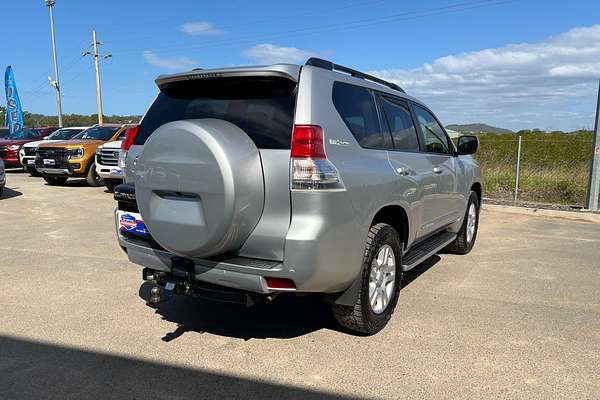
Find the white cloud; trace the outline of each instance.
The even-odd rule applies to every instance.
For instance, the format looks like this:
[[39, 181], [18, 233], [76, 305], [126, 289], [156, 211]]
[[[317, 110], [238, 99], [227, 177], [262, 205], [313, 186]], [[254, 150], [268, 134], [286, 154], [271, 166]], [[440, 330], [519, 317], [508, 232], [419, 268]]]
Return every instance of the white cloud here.
[[180, 25], [178, 28], [181, 32], [194, 36], [205, 35], [212, 36], [216, 35], [220, 35], [225, 32], [214, 27], [211, 23], [203, 21], [199, 21], [197, 22], [191, 22]]
[[315, 55], [315, 53], [308, 50], [304, 50], [292, 47], [284, 47], [271, 44], [260, 44], [248, 49], [243, 52], [244, 56], [260, 64], [289, 63], [297, 63], [304, 62], [308, 58]]
[[375, 75], [396, 82], [406, 89], [408, 93], [428, 103], [446, 123], [461, 122], [486, 122], [515, 129], [526, 127], [539, 127], [543, 129], [570, 129], [593, 126], [593, 120], [589, 119], [590, 110], [595, 107], [595, 97], [600, 71], [600, 24], [588, 27], [580, 27], [535, 43], [511, 44], [501, 47], [441, 57], [416, 69], [394, 69], [371, 71]]
[[198, 67], [199, 65], [198, 61], [187, 57], [182, 57], [166, 58], [160, 57], [151, 51], [145, 51], [143, 54], [145, 61], [151, 65], [159, 68], [171, 70], [189, 70]]

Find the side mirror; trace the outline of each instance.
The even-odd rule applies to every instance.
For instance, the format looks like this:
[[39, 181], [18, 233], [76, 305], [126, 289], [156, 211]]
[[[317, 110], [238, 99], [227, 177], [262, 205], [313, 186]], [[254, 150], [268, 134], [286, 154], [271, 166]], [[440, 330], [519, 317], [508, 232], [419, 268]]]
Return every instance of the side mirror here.
[[476, 136], [460, 136], [458, 140], [457, 146], [458, 154], [461, 155], [468, 155], [473, 154], [477, 152], [479, 148], [479, 138]]

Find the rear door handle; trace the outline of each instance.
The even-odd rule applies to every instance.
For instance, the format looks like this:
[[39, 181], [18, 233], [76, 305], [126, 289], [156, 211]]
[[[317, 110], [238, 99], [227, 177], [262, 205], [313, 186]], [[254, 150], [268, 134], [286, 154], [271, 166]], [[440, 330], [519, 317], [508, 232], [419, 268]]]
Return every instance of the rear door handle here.
[[433, 170], [434, 173], [436, 174], [440, 174], [442, 173], [442, 169], [438, 167], [434, 167]]

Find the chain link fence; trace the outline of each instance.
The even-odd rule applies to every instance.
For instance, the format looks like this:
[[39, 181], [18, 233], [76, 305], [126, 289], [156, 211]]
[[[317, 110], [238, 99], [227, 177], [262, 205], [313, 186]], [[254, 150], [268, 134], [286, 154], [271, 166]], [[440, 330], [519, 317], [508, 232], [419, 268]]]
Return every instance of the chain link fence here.
[[580, 207], [586, 206], [587, 188], [592, 156], [592, 137], [590, 133], [563, 134], [530, 133], [521, 135], [521, 150], [519, 159], [519, 135], [504, 135], [484, 134], [479, 136], [481, 145], [479, 152], [475, 155], [484, 173], [485, 196], [493, 200], [534, 203], [541, 203]]

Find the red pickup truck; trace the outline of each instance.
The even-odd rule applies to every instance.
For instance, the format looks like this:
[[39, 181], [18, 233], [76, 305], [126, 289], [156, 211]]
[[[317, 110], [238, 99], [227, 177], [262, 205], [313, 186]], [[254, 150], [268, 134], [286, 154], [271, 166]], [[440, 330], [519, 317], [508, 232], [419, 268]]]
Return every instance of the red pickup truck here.
[[19, 152], [23, 144], [34, 141], [41, 140], [59, 128], [53, 127], [45, 127], [43, 128], [24, 128], [9, 134], [6, 138], [0, 140], [0, 157], [4, 162], [6, 168], [10, 168], [21, 167], [19, 156]]

